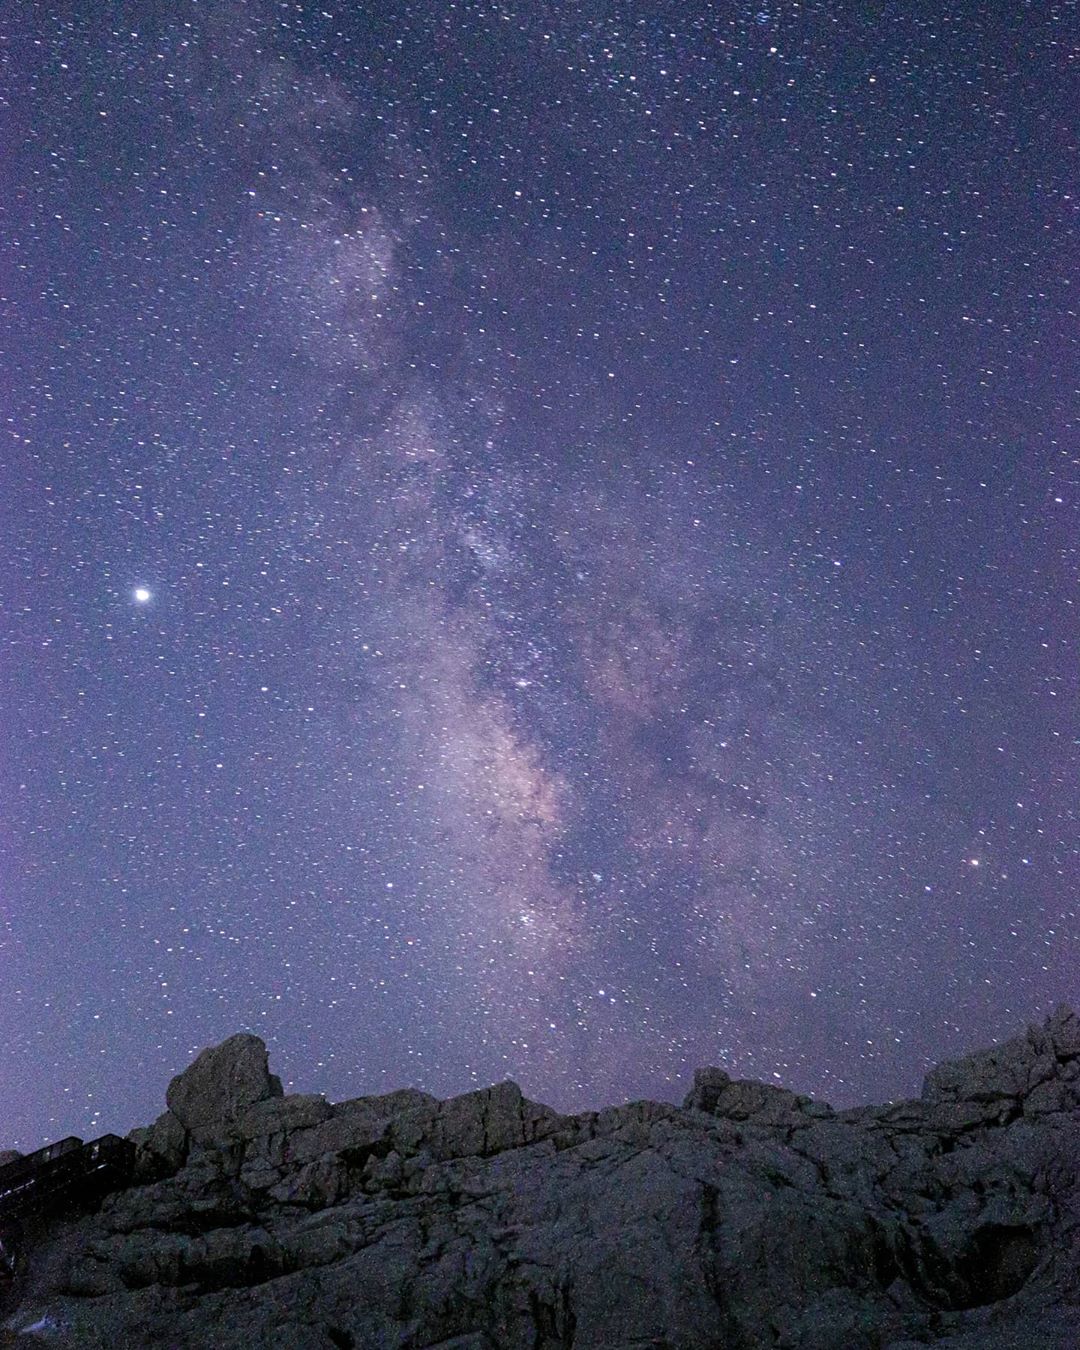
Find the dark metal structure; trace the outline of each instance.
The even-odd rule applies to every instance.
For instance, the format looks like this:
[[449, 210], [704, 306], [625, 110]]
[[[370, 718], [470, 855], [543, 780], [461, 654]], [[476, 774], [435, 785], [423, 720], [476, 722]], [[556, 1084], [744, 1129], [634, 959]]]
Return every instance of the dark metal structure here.
[[24, 1220], [55, 1215], [96, 1203], [108, 1193], [131, 1183], [136, 1150], [131, 1142], [113, 1134], [108, 1134], [88, 1143], [75, 1136], [65, 1138], [0, 1167], [0, 1276], [14, 1273]]

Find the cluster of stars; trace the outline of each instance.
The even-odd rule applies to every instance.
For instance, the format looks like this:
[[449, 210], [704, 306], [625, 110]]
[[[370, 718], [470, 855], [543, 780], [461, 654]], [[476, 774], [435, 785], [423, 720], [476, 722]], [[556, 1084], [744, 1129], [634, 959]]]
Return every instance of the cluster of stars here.
[[1075, 448], [1073, 301], [1063, 260], [1076, 240], [1062, 9], [1025, 9], [1009, 31], [983, 6], [871, 16], [821, 3], [671, 7], [653, 17], [483, 3], [346, 5], [259, 0], [234, 12], [182, 0], [130, 24], [17, 7], [0, 31], [12, 81], [12, 154], [4, 162], [10, 393], [0, 474], [6, 529], [0, 687], [9, 733], [0, 783], [9, 807], [0, 841], [1, 1113], [12, 1146], [151, 1120], [167, 1079], [201, 1047], [243, 1028], [262, 1033], [289, 1084], [344, 1097], [412, 1083], [443, 1095], [509, 1075], [558, 1108], [682, 1093], [695, 1065], [713, 1063], [844, 1103], [914, 1091], [925, 1064], [1076, 995], [1079, 749], [1075, 603], [1080, 467]]

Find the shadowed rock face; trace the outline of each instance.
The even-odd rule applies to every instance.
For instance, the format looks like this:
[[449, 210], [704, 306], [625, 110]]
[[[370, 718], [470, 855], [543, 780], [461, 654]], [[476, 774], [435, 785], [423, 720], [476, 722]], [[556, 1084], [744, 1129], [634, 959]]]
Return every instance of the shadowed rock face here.
[[646, 1101], [567, 1117], [526, 1099], [511, 1081], [443, 1102], [412, 1089], [332, 1105], [316, 1095], [283, 1096], [258, 1038], [238, 1035], [204, 1053], [168, 1086], [168, 1110], [149, 1128], [136, 1130], [137, 1185], [109, 1197], [97, 1213], [55, 1221], [34, 1237], [1, 1312], [9, 1343], [117, 1350], [123, 1347], [457, 1350], [629, 1350], [649, 1346], [680, 1350], [912, 1350], [927, 1343], [965, 1350], [1076, 1350], [1080, 1343], [1080, 1019], [1066, 1008], [1009, 1043], [939, 1067], [928, 1076], [920, 1100], [840, 1112], [773, 1086], [735, 1081], [719, 1068], [700, 1069], [682, 1107]]
[[195, 1139], [225, 1137], [248, 1109], [268, 1100], [282, 1097], [281, 1081], [269, 1073], [267, 1048], [258, 1036], [238, 1033], [220, 1045], [204, 1050], [190, 1067], [171, 1081], [166, 1092], [166, 1102], [169, 1110], [185, 1131]]

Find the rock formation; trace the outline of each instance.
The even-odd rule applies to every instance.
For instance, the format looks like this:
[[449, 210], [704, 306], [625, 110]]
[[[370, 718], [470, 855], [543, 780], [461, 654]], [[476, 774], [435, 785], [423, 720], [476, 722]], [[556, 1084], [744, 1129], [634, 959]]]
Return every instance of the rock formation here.
[[166, 1112], [149, 1128], [136, 1130], [136, 1185], [108, 1196], [96, 1213], [55, 1218], [34, 1233], [0, 1315], [10, 1344], [101, 1350], [165, 1346], [172, 1350], [331, 1350], [399, 1347], [403, 1350], [645, 1350], [760, 1350], [913, 1350], [928, 1343], [957, 1350], [1076, 1350], [1080, 1345], [1080, 1018], [1066, 1008], [1013, 1041], [933, 1070], [919, 1100], [838, 1112], [790, 1092], [702, 1068], [682, 1107], [646, 1101], [568, 1117], [526, 1099], [511, 1081], [442, 1102], [413, 1089], [331, 1105], [319, 1095], [282, 1096], [258, 1038], [239, 1035], [204, 1053], [169, 1085]]

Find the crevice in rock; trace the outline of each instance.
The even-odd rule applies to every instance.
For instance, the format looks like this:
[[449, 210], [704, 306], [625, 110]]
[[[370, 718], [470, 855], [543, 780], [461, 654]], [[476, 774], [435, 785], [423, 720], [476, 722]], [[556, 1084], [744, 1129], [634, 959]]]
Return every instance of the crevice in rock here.
[[368, 1144], [350, 1145], [339, 1150], [338, 1156], [347, 1167], [361, 1171], [369, 1159], [373, 1158], [378, 1161], [384, 1160], [392, 1150], [392, 1143], [387, 1139], [383, 1138]]
[[954, 1304], [956, 1308], [975, 1307], [1000, 1301], [1017, 1293], [1027, 1281], [1038, 1263], [1038, 1244], [1030, 1227], [988, 1224], [975, 1231], [969, 1244], [956, 1263], [956, 1274], [966, 1293], [961, 1301]]
[[1035, 1233], [1029, 1226], [988, 1223], [975, 1229], [957, 1251], [946, 1252], [930, 1238], [918, 1235], [901, 1260], [913, 1288], [928, 1302], [937, 1308], [955, 1312], [990, 1305], [1011, 1297], [1023, 1288], [1039, 1262], [1039, 1248]]

